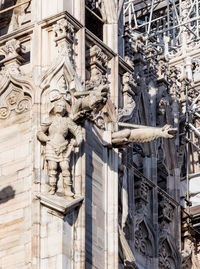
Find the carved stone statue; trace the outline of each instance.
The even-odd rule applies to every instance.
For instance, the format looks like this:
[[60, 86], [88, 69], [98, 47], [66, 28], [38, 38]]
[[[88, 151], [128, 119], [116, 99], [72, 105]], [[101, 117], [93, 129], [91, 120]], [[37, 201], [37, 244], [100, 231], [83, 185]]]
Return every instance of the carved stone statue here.
[[[69, 169], [70, 157], [73, 147], [80, 145], [83, 139], [81, 129], [67, 114], [66, 107], [67, 103], [65, 99], [62, 97], [54, 102], [53, 113], [46, 122], [42, 124], [42, 127], [40, 131], [38, 131], [37, 136], [38, 140], [46, 145], [45, 150], [45, 158], [47, 162], [48, 175], [49, 193], [51, 194], [55, 194], [57, 189], [57, 183], [59, 167], [61, 169], [63, 181], [65, 196], [73, 198], [74, 194], [71, 189], [70, 168]], [[69, 133], [75, 137], [70, 139]]]
[[168, 125], [164, 125], [166, 126], [160, 128], [158, 127], [150, 127], [146, 126], [146, 128], [143, 126], [139, 127], [141, 126], [138, 125], [137, 129], [132, 129], [132, 130], [127, 128], [116, 132], [112, 133], [112, 142], [113, 146], [119, 147], [124, 146], [132, 142], [142, 143], [147, 142], [149, 142], [160, 137], [167, 138], [173, 138], [173, 136], [177, 131], [178, 130]]

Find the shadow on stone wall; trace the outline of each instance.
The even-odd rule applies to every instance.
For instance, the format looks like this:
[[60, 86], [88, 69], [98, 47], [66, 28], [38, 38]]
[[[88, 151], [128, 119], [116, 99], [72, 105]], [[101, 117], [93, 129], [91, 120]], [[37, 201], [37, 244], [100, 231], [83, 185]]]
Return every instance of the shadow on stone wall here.
[[1, 190], [0, 191], [0, 204], [7, 202], [9, 200], [14, 198], [15, 194], [15, 190], [12, 190], [14, 189], [10, 186], [8, 186], [6, 187]]

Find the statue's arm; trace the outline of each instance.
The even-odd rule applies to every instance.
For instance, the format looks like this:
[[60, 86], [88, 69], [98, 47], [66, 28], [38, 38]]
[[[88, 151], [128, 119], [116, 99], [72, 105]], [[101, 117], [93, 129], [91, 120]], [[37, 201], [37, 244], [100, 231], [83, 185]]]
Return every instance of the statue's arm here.
[[42, 142], [47, 143], [45, 142], [49, 141], [49, 137], [46, 135], [46, 131], [47, 132], [50, 125], [49, 123], [43, 123], [45, 124], [41, 124], [41, 128], [37, 133], [37, 137], [40, 142]]
[[69, 128], [70, 132], [74, 135], [75, 139], [75, 143], [74, 146], [78, 146], [82, 143], [83, 139], [82, 131], [80, 126], [77, 125], [74, 121], [70, 120], [69, 121]]

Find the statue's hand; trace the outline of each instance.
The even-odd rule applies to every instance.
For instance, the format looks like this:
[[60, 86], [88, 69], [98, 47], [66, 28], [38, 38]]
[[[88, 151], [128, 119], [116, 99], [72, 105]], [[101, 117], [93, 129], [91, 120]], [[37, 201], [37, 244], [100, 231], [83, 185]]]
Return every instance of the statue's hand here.
[[58, 155], [64, 151], [66, 150], [68, 143], [69, 142], [66, 142], [64, 143], [60, 146], [55, 149], [56, 154]]
[[167, 124], [165, 125], [164, 125], [161, 131], [161, 136], [165, 138], [169, 138], [170, 139], [174, 137], [174, 136], [177, 132], [177, 128], [173, 128], [169, 125]]

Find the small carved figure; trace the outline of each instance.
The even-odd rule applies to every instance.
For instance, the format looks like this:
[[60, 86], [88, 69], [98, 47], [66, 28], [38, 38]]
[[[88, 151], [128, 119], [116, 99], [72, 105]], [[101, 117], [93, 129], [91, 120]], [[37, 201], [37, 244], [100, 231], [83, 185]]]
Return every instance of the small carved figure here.
[[15, 92], [11, 92], [10, 96], [8, 98], [8, 103], [11, 105], [13, 105], [17, 103], [17, 96]]
[[[48, 183], [50, 187], [49, 192], [52, 195], [56, 193], [57, 187], [58, 170], [60, 166], [62, 174], [64, 188], [64, 192], [67, 197], [73, 198], [74, 194], [71, 189], [72, 184], [70, 177], [70, 169], [69, 165], [70, 161], [70, 157], [73, 147], [80, 145], [83, 139], [81, 129], [71, 118], [66, 115], [67, 114], [66, 107], [67, 103], [62, 96], [59, 100], [54, 101], [53, 115], [49, 117], [49, 121], [43, 124], [41, 130], [37, 132], [37, 137], [39, 141], [46, 144], [46, 149], [45, 158], [47, 162], [48, 176]], [[70, 140], [69, 136], [69, 132], [75, 137]]]

